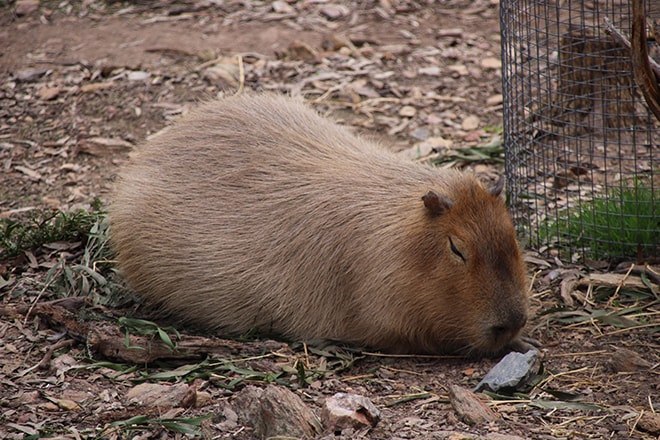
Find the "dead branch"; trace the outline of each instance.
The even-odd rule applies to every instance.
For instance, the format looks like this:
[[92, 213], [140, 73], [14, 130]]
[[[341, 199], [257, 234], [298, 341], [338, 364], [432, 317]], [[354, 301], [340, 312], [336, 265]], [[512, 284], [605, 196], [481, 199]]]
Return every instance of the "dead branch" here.
[[650, 109], [659, 121], [660, 119], [660, 86], [649, 62], [649, 58], [646, 39], [646, 20], [644, 12], [644, 5], [643, 0], [632, 0], [633, 19], [631, 33], [631, 43], [633, 71], [635, 80], [643, 95]]
[[48, 302], [36, 303], [31, 306], [0, 306], [0, 316], [15, 318], [28, 315], [37, 316], [53, 327], [65, 329], [68, 335], [75, 340], [85, 344], [94, 352], [108, 359], [139, 364], [150, 364], [157, 360], [198, 360], [210, 356], [223, 358], [230, 357], [259, 355], [271, 352], [283, 352], [290, 350], [287, 344], [270, 340], [241, 342], [224, 339], [184, 335], [176, 343], [176, 348], [172, 349], [156, 336], [129, 335], [127, 342], [125, 333], [114, 323], [94, 321], [81, 322], [75, 311], [87, 304], [86, 298], [74, 297]]
[[643, 0], [633, 0], [632, 4], [633, 18], [631, 30], [631, 38], [629, 42], [619, 30], [615, 28], [609, 20], [605, 18], [608, 33], [613, 36], [615, 40], [630, 50], [634, 78], [649, 108], [659, 121], [660, 119], [660, 85], [657, 83], [660, 78], [660, 66], [649, 56], [646, 44], [646, 21], [643, 4]]
[[[620, 30], [613, 25], [610, 20], [606, 17], [604, 20], [606, 27], [606, 33], [612, 36], [615, 41], [616, 41], [622, 46], [628, 49], [628, 50], [632, 50], [631, 44], [629, 40], [622, 34]], [[660, 82], [660, 65], [652, 57], [648, 56], [648, 61], [654, 73]]]

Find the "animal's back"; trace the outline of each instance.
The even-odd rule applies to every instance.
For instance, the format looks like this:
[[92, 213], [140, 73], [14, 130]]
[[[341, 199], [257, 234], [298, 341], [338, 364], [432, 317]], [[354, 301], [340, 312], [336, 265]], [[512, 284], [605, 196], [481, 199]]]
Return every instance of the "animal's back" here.
[[[425, 240], [428, 218], [419, 197], [429, 189], [452, 194], [464, 187], [479, 186], [475, 178], [452, 171], [440, 171], [402, 160], [374, 144], [353, 135], [294, 100], [261, 95], [247, 95], [204, 104], [179, 121], [174, 127], [142, 146], [123, 174], [111, 211], [112, 237], [124, 275], [133, 288], [184, 320], [224, 333], [241, 334], [253, 329], [309, 339], [329, 338], [381, 346], [407, 344], [414, 349], [415, 318], [425, 301], [407, 301], [418, 289], [428, 265], [414, 256], [420, 240]], [[436, 334], [426, 336], [440, 338], [445, 329], [460, 325], [449, 320]], [[431, 342], [425, 341], [418, 346], [425, 350]]]

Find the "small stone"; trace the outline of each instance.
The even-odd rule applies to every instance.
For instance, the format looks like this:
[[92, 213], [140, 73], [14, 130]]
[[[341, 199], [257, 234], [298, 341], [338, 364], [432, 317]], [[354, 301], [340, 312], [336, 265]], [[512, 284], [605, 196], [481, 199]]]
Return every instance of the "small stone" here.
[[416, 139], [422, 141], [424, 141], [428, 139], [430, 134], [429, 129], [426, 127], [420, 127], [411, 132], [411, 136]]
[[530, 350], [526, 353], [512, 352], [508, 354], [497, 364], [491, 369], [475, 388], [474, 391], [479, 391], [485, 389], [495, 392], [504, 389], [514, 389], [530, 375], [535, 364], [538, 358], [538, 350]]
[[472, 392], [457, 385], [451, 385], [449, 388], [449, 396], [451, 404], [457, 414], [461, 420], [470, 425], [481, 425], [481, 424], [495, 421], [499, 419], [499, 415], [491, 409]]
[[466, 66], [462, 64], [454, 64], [452, 65], [446, 66], [449, 71], [457, 73], [460, 76], [464, 76], [468, 75], [469, 72]]
[[141, 71], [129, 71], [127, 75], [127, 79], [130, 81], [140, 81], [148, 79], [151, 75], [147, 72]]
[[459, 28], [449, 28], [445, 29], [441, 29], [436, 32], [437, 36], [441, 38], [444, 37], [455, 37], [459, 38], [462, 37], [463, 33], [463, 29]]
[[646, 411], [642, 416], [637, 423], [637, 427], [641, 430], [649, 433], [654, 436], [660, 436], [660, 414], [656, 414]]
[[502, 67], [501, 60], [498, 58], [493, 57], [489, 57], [481, 60], [481, 65], [483, 68], [490, 69], [499, 69]]
[[318, 56], [318, 52], [314, 48], [308, 44], [300, 41], [293, 41], [289, 46], [289, 52], [292, 59], [297, 59], [305, 61], [312, 62], [316, 61]]
[[503, 95], [501, 94], [496, 94], [491, 96], [486, 100], [486, 104], [490, 106], [502, 104], [503, 100]]
[[54, 99], [60, 94], [61, 90], [59, 87], [43, 87], [39, 89], [37, 93], [40, 98], [45, 101], [53, 100]]
[[294, 12], [294, 8], [285, 1], [278, 0], [273, 2], [272, 2], [271, 6], [274, 12], [276, 13], [280, 13], [285, 14], [292, 13]]
[[14, 12], [18, 17], [29, 15], [33, 13], [39, 9], [39, 0], [17, 0], [14, 10]]
[[372, 403], [368, 398], [355, 394], [337, 393], [333, 396], [326, 399], [322, 412], [321, 417], [324, 426], [328, 431], [335, 432], [341, 431], [345, 429], [359, 429], [375, 427], [380, 419], [380, 412]]
[[415, 107], [408, 105], [402, 107], [401, 108], [398, 113], [401, 116], [408, 117], [412, 117], [416, 115], [417, 111]]
[[418, 69], [418, 73], [421, 75], [435, 76], [439, 76], [442, 72], [439, 66], [430, 66], [428, 67], [423, 67]]
[[237, 87], [239, 84], [240, 71], [238, 65], [235, 63], [218, 63], [205, 69], [203, 73], [204, 78], [208, 79], [210, 82], [215, 83], [224, 82], [232, 87]]
[[107, 82], [95, 83], [85, 84], [81, 86], [80, 87], [80, 92], [85, 93], [91, 93], [107, 88], [114, 86], [114, 84], [111, 80]]
[[609, 363], [613, 370], [617, 372], [631, 372], [649, 370], [652, 368], [652, 364], [644, 359], [637, 353], [631, 350], [622, 348], [618, 348], [611, 354]]
[[197, 391], [196, 393], [196, 397], [194, 403], [194, 407], [196, 408], [200, 408], [205, 406], [211, 403], [213, 399], [211, 394], [205, 391]]
[[350, 13], [350, 9], [344, 5], [336, 4], [329, 4], [321, 7], [319, 11], [321, 15], [325, 17], [330, 20], [337, 20], [346, 16]]
[[57, 405], [62, 409], [69, 411], [76, 411], [81, 409], [81, 408], [76, 402], [69, 399], [57, 399]]
[[465, 118], [462, 122], [461, 126], [462, 130], [466, 131], [470, 131], [475, 130], [479, 127], [480, 123], [480, 118], [474, 115], [470, 115]]
[[14, 77], [19, 81], [24, 82], [33, 82], [37, 80], [48, 72], [46, 69], [30, 68], [26, 68], [28, 69], [23, 69], [18, 71], [14, 73]]

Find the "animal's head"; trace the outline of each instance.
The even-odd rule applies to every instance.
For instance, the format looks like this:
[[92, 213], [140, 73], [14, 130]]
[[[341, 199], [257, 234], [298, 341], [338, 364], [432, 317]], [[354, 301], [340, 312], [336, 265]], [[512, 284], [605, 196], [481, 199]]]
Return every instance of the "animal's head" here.
[[460, 176], [442, 193], [431, 190], [422, 197], [423, 217], [415, 251], [418, 267], [422, 269], [421, 276], [426, 280], [418, 297], [421, 302], [418, 308], [426, 327], [438, 329], [428, 334], [427, 343], [433, 351], [439, 350], [458, 351], [471, 354], [494, 354], [501, 351], [518, 336], [527, 319], [527, 280], [525, 267], [517, 241], [513, 224], [501, 196], [503, 180], [488, 190], [472, 176]]

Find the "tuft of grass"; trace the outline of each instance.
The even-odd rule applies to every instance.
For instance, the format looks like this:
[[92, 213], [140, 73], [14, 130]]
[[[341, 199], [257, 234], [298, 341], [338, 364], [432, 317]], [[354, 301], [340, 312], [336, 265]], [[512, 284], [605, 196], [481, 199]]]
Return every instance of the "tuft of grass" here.
[[[173, 351], [177, 348], [175, 341], [180, 339], [181, 337], [180, 333], [173, 326], [162, 328], [153, 322], [141, 319], [125, 317], [119, 317], [118, 322], [125, 332], [125, 339], [126, 347], [130, 348], [129, 338], [130, 334], [135, 334], [145, 336], [155, 336], [157, 335], [160, 340]], [[173, 334], [172, 338], [169, 334]]]
[[152, 432], [159, 427], [163, 428], [173, 433], [178, 433], [190, 436], [200, 436], [202, 433], [200, 427], [203, 421], [212, 417], [212, 415], [207, 415], [198, 417], [182, 418], [178, 417], [172, 418], [164, 418], [152, 417], [144, 415], [140, 415], [124, 420], [116, 421], [107, 425], [107, 427], [101, 431], [100, 435], [112, 432], [116, 434], [124, 433], [127, 437], [131, 437], [130, 433], [135, 431], [146, 432]]
[[660, 249], [660, 192], [654, 191], [648, 186], [643, 185], [641, 181], [635, 180], [629, 185], [612, 190], [603, 198], [597, 198], [585, 203], [569, 216], [548, 222], [547, 228], [541, 228], [541, 238], [547, 241], [555, 233], [560, 248], [583, 248], [592, 258], [605, 259], [624, 257], [642, 259], [659, 255]]
[[[119, 306], [134, 299], [118, 277], [113, 258], [114, 254], [109, 245], [110, 227], [106, 212], [102, 208], [101, 203], [95, 200], [91, 211], [82, 210], [70, 211], [54, 211], [36, 210], [20, 221], [5, 219], [0, 219], [0, 260], [13, 258], [32, 251], [39, 259], [45, 254], [49, 255], [46, 267], [50, 267], [45, 277], [42, 295], [60, 297], [87, 296], [96, 304]], [[74, 244], [74, 252], [63, 252], [56, 256], [58, 247], [52, 244]], [[4, 282], [0, 278], [0, 285]]]
[[439, 165], [449, 163], [504, 163], [504, 146], [502, 137], [496, 134], [488, 143], [472, 147], [458, 148], [442, 156], [432, 159], [431, 162], [434, 165]]
[[104, 212], [100, 210], [100, 203], [96, 201], [91, 212], [85, 210], [67, 211], [36, 210], [29, 213], [27, 219], [20, 221], [9, 219], [0, 219], [0, 258], [10, 258], [35, 249], [46, 244], [57, 242], [65, 242], [82, 241], [87, 237], [92, 226], [105, 216]]

